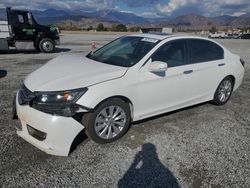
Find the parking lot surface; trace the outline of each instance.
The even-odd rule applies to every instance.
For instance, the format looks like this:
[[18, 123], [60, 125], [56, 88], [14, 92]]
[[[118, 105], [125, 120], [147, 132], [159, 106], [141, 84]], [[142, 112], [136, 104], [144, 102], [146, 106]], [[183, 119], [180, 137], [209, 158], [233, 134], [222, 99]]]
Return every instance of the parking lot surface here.
[[74, 53], [87, 53], [91, 48], [91, 43], [95, 42], [98, 47], [119, 36], [116, 35], [74, 35], [68, 34], [62, 36], [62, 44], [54, 54], [45, 54], [34, 52], [20, 52], [14, 51], [7, 53], [0, 53], [0, 91], [0, 187], [134, 187], [238, 187], [250, 187], [250, 56], [250, 42], [246, 40], [217, 40], [231, 51], [241, 56], [246, 62], [246, 71], [243, 84], [232, 96], [231, 100], [225, 106], [217, 106], [207, 103], [148, 119], [140, 122], [134, 123], [126, 135], [120, 140], [110, 144], [98, 145], [86, 137], [68, 157], [60, 157], [48, 155], [34, 147], [17, 136], [15, 130], [15, 125], [21, 122], [12, 120], [12, 97], [27, 75], [43, 65], [49, 60], [61, 54]]

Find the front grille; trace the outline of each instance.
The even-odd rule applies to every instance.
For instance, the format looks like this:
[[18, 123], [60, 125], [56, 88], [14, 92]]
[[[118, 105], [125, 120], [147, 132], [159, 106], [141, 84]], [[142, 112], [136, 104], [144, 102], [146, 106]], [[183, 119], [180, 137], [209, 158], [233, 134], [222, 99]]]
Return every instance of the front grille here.
[[18, 96], [18, 101], [20, 105], [28, 105], [31, 100], [35, 97], [34, 93], [29, 90], [25, 85], [22, 85], [19, 91]]
[[32, 102], [31, 107], [42, 112], [44, 112], [52, 115], [59, 114], [63, 114], [63, 109], [64, 111], [65, 107], [64, 105], [57, 105], [49, 104], [51, 105], [45, 104], [39, 104], [33, 103]]

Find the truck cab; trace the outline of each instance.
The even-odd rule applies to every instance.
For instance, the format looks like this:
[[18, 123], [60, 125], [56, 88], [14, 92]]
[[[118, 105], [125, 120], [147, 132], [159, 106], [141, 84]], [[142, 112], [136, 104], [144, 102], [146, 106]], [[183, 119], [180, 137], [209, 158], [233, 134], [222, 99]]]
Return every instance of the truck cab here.
[[9, 32], [9, 37], [6, 38], [9, 47], [15, 47], [18, 49], [28, 49], [33, 47], [34, 48], [41, 51], [41, 52], [48, 53], [53, 52], [55, 49], [55, 45], [58, 45], [60, 40], [59, 34], [55, 26], [46, 26], [38, 24], [36, 20], [34, 18], [31, 12], [22, 10], [12, 10], [11, 8], [7, 8], [6, 10], [7, 16], [7, 21]]

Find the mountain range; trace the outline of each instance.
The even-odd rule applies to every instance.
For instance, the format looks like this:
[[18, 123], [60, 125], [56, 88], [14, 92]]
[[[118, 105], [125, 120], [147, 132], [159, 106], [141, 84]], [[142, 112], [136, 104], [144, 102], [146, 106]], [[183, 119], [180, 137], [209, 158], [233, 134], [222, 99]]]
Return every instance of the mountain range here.
[[[213, 27], [211, 26], [224, 27], [250, 27], [250, 13], [239, 16], [238, 17], [234, 16], [225, 15], [216, 17], [207, 17], [193, 14], [189, 14], [181, 16], [173, 17], [166, 17], [148, 18], [144, 17], [128, 12], [113, 10], [99, 11], [91, 12], [75, 11], [51, 9], [48, 9], [43, 11], [33, 10], [32, 12], [35, 17], [39, 23], [44, 24], [49, 24], [72, 23], [86, 27], [91, 25], [94, 26], [101, 22], [107, 25], [118, 24], [118, 23], [125, 24], [131, 26], [157, 27], [160, 26], [169, 26], [181, 28], [206, 29]], [[0, 9], [0, 20], [6, 19], [6, 14], [5, 9]]]

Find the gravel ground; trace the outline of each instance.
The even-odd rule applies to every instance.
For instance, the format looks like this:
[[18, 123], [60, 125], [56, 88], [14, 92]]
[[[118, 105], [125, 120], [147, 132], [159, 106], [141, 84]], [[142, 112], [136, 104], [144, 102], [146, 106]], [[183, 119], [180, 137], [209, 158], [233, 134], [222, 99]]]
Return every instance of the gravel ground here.
[[[247, 69], [243, 84], [232, 96], [231, 100], [224, 106], [215, 106], [208, 103], [170, 113], [135, 123], [124, 137], [118, 141], [107, 145], [98, 145], [87, 138], [67, 157], [60, 157], [48, 155], [34, 147], [17, 136], [14, 127], [20, 121], [11, 121], [12, 96], [27, 75], [44, 64], [50, 59], [61, 54], [70, 53], [86, 53], [90, 48], [90, 43], [94, 41], [98, 46], [119, 36], [65, 35], [62, 38], [62, 44], [55, 54], [43, 54], [32, 52], [12, 52], [8, 54], [0, 54], [0, 75], [5, 77], [0, 79], [0, 168], [0, 187], [120, 187], [230, 187], [250, 187], [250, 76], [250, 71]], [[250, 61], [250, 41], [234, 40], [218, 40], [233, 52], [238, 54], [246, 60], [248, 68]]]

